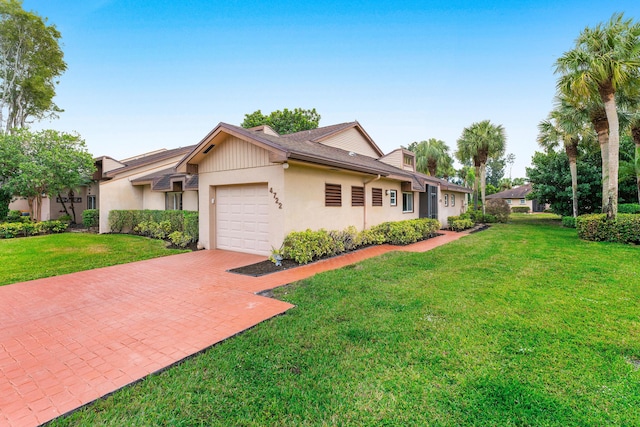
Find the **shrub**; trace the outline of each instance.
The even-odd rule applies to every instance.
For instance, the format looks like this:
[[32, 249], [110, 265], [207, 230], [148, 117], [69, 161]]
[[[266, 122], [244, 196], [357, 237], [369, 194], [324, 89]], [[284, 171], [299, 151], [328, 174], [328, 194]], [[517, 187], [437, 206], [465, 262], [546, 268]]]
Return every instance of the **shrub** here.
[[515, 206], [517, 207], [512, 207], [511, 210], [512, 213], [529, 213], [530, 211], [530, 207], [528, 206]]
[[[474, 223], [469, 219], [455, 219], [451, 221], [449, 221], [450, 228], [454, 231], [459, 232], [473, 227]], [[453, 218], [457, 218], [455, 217], [450, 217]]]
[[88, 209], [83, 211], [82, 215], [82, 219], [84, 227], [88, 228], [97, 227], [99, 224], [99, 209]]
[[192, 236], [189, 235], [185, 233], [179, 231], [175, 231], [168, 235], [168, 239], [176, 246], [184, 248], [185, 247], [192, 241]]
[[563, 216], [562, 219], [562, 225], [567, 228], [576, 228], [576, 218], [572, 216]]
[[312, 231], [308, 229], [304, 232], [291, 232], [284, 239], [282, 251], [285, 258], [292, 259], [300, 264], [305, 264], [315, 259], [319, 258], [332, 252], [332, 248], [333, 240], [326, 230]]
[[640, 243], [640, 216], [631, 214], [620, 214], [613, 220], [608, 220], [606, 214], [590, 214], [579, 216], [576, 220], [576, 227], [578, 235], [581, 239], [593, 241], [604, 241], [624, 243]]
[[385, 243], [386, 238], [383, 232], [379, 230], [373, 229], [367, 229], [361, 231], [356, 238], [356, 242], [357, 246], [375, 245], [379, 245]]
[[198, 241], [199, 235], [198, 212], [192, 211], [166, 210], [113, 210], [109, 212], [108, 221], [110, 232], [123, 233], [133, 232], [135, 227], [144, 222], [148, 222], [163, 223], [168, 220], [170, 226], [165, 236], [175, 231], [180, 231], [192, 236], [192, 241]]
[[419, 219], [409, 220], [410, 223], [416, 230], [420, 235], [422, 239], [425, 239], [431, 237], [440, 229], [441, 225], [439, 221], [435, 219], [425, 218], [421, 218]]
[[6, 217], [6, 222], [24, 222], [24, 219], [27, 218], [28, 220], [28, 217], [22, 217], [22, 212], [18, 210], [10, 210]]
[[63, 214], [65, 215], [61, 215], [57, 220], [59, 221], [71, 223], [72, 219], [71, 215], [67, 214]]
[[29, 236], [37, 234], [52, 233], [59, 233], [65, 231], [68, 227], [68, 223], [56, 220], [54, 221], [43, 221], [38, 223], [24, 222], [0, 223], [0, 237], [5, 238], [12, 238], [20, 236]]
[[168, 220], [159, 222], [151, 221], [144, 221], [134, 227], [134, 232], [135, 232], [141, 235], [157, 239], [166, 239], [168, 235], [172, 233], [172, 223]]
[[618, 213], [635, 214], [640, 214], [640, 204], [619, 204], [618, 209]]
[[511, 211], [509, 204], [503, 199], [488, 199], [486, 203], [485, 211], [486, 213], [484, 222], [492, 222], [490, 221], [486, 221], [486, 216], [490, 215], [494, 216], [497, 222], [505, 223], [508, 221]]
[[386, 234], [386, 241], [391, 244], [396, 245], [404, 245], [416, 242], [422, 237], [416, 228], [408, 221], [400, 221], [398, 222], [389, 222]]

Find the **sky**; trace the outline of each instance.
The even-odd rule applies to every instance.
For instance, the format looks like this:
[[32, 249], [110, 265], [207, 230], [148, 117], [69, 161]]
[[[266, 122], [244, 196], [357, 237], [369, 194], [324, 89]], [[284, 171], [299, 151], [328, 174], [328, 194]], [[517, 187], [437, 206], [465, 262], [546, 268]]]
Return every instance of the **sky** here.
[[524, 177], [536, 147], [537, 125], [552, 110], [555, 91], [554, 61], [572, 47], [581, 30], [608, 20], [614, 12], [624, 12], [626, 17], [640, 19], [640, 1], [541, 0], [471, 1], [328, 1], [152, 0], [24, 0], [23, 7], [47, 18], [62, 34], [61, 42], [68, 68], [57, 87], [56, 104], [65, 111], [56, 120], [39, 122], [35, 127], [80, 133], [94, 157], [104, 155], [120, 159], [159, 149], [183, 147], [197, 143], [220, 122], [239, 125], [246, 114], [259, 110], [265, 113], [286, 108], [315, 108], [322, 117], [320, 126], [357, 120], [385, 153], [410, 143], [433, 138], [445, 141], [453, 152], [464, 128], [485, 119], [505, 127], [508, 153], [514, 153], [517, 161], [505, 176]]

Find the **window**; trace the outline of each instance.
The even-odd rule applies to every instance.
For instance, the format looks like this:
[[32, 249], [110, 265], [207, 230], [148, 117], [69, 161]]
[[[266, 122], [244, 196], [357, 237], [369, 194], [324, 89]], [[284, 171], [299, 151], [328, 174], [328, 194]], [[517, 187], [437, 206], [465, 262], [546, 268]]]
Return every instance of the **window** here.
[[382, 188], [372, 188], [372, 206], [383, 206]]
[[510, 199], [506, 199], [507, 203], [507, 204], [511, 205], [512, 204], [512, 200]]
[[449, 203], [449, 201], [448, 194], [444, 194], [444, 206], [447, 207]]
[[409, 166], [413, 166], [413, 157], [405, 154], [403, 160], [405, 165]]
[[526, 199], [520, 199], [520, 205], [525, 205], [526, 203]]
[[451, 206], [454, 207], [455, 205], [455, 195], [453, 194], [451, 194]]
[[87, 198], [87, 209], [96, 209], [96, 196], [94, 195], [88, 195]]
[[330, 207], [341, 207], [341, 184], [333, 184], [325, 183], [325, 206]]
[[364, 187], [351, 186], [351, 202], [352, 206], [364, 206], [364, 200], [365, 196], [364, 191]]
[[390, 206], [397, 206], [397, 191], [395, 190], [389, 190], [390, 202]]
[[404, 213], [413, 212], [413, 192], [404, 192], [402, 193], [403, 199], [403, 211]]
[[182, 210], [182, 192], [166, 192], [166, 197], [165, 210]]

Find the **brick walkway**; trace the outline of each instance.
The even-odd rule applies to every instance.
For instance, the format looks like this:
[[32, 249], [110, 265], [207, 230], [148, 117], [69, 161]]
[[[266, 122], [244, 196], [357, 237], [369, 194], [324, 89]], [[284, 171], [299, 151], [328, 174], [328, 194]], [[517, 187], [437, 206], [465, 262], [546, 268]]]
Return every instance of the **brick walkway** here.
[[422, 252], [463, 237], [464, 233], [445, 232], [443, 236], [400, 248], [387, 245], [372, 247], [297, 268], [256, 278], [225, 272], [229, 269], [262, 261], [264, 257], [217, 250], [200, 251], [98, 269], [0, 287], [0, 426], [35, 426], [53, 419], [177, 362], [291, 308], [289, 303], [254, 295], [259, 292], [395, 250]]

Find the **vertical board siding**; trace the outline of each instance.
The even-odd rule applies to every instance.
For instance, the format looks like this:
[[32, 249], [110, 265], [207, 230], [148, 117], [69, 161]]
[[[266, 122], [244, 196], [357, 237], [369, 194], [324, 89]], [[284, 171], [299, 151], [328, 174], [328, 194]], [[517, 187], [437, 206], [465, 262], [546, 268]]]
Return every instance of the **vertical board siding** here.
[[342, 149], [348, 151], [352, 151], [356, 153], [377, 159], [379, 156], [366, 139], [356, 129], [352, 128], [326, 140], [321, 141], [322, 144], [333, 147]]
[[217, 146], [203, 159], [198, 168], [200, 173], [207, 172], [223, 171], [237, 169], [242, 169], [266, 166], [270, 165], [269, 156], [267, 151], [255, 145], [235, 137], [229, 137]]

